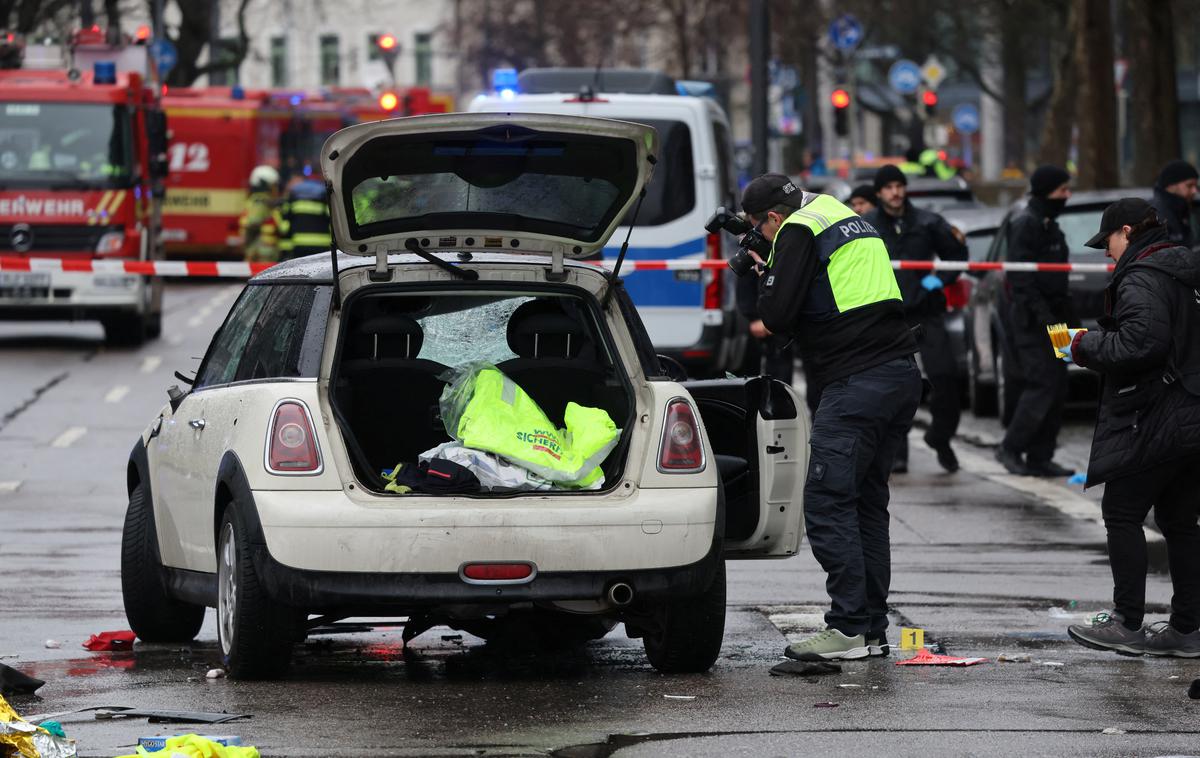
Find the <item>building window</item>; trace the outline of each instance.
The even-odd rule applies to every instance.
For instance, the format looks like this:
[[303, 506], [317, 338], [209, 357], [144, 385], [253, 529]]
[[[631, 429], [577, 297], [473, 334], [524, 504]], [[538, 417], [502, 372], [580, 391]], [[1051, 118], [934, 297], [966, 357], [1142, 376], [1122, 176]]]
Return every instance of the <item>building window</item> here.
[[277, 36], [270, 39], [270, 57], [271, 83], [272, 87], [285, 87], [289, 86], [287, 63], [287, 37]]
[[337, 86], [340, 81], [340, 69], [339, 38], [335, 35], [322, 35], [319, 40], [320, 70], [320, 81], [322, 86]]
[[367, 58], [369, 62], [380, 61], [382, 56], [378, 46], [378, 41], [381, 35], [381, 34], [376, 33], [368, 35]]
[[415, 82], [417, 86], [428, 87], [432, 85], [432, 60], [433, 56], [432, 43], [432, 34], [427, 32], [419, 32], [415, 34], [414, 44], [415, 66]]
[[210, 61], [217, 66], [209, 75], [209, 84], [217, 86], [233, 86], [239, 84], [240, 76], [238, 55], [239, 41], [235, 38], [220, 38], [217, 43], [215, 52], [210, 53]]

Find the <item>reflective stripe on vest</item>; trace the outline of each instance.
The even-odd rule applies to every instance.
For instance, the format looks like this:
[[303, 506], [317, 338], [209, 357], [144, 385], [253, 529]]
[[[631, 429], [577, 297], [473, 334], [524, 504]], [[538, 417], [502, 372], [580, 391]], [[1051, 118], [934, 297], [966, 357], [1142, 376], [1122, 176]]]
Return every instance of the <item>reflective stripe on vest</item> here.
[[308, 214], [322, 216], [327, 215], [325, 203], [313, 200], [292, 200], [288, 203], [291, 214]]
[[[849, 208], [828, 195], [817, 195], [815, 199], [786, 218], [779, 231], [790, 224], [804, 224], [814, 234], [814, 249], [825, 266], [834, 301], [840, 314], [855, 308], [889, 300], [901, 300], [900, 292], [885, 244], [873, 227]], [[774, 246], [767, 266], [774, 262]]]

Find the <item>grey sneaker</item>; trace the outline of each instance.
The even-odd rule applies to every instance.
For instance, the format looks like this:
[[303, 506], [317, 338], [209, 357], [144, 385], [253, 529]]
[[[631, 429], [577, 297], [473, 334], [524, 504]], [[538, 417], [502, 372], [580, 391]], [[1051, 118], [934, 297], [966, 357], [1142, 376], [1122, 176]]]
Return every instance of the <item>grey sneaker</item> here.
[[848, 636], [833, 628], [828, 628], [823, 631], [789, 646], [784, 651], [785, 656], [794, 660], [807, 661], [840, 660], [858, 659], [867, 657], [870, 653], [863, 635]]
[[1146, 629], [1130, 630], [1123, 625], [1123, 616], [1115, 612], [1110, 613], [1104, 612], [1095, 615], [1090, 625], [1070, 625], [1067, 630], [1070, 637], [1079, 644], [1089, 648], [1116, 652], [1121, 655], [1140, 656], [1146, 652]]
[[1159, 622], [1148, 627], [1144, 646], [1146, 655], [1191, 658], [1200, 658], [1200, 631], [1194, 631], [1190, 633], [1183, 633], [1178, 631], [1167, 622]]
[[890, 645], [884, 635], [877, 638], [868, 638], [866, 641], [870, 657], [888, 657], [890, 653]]

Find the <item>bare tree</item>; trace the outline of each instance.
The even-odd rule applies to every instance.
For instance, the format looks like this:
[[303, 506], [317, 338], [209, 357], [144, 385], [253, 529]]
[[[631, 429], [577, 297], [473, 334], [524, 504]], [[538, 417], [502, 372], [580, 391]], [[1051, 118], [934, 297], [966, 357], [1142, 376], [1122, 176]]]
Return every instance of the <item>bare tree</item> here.
[[1124, 0], [1123, 7], [1127, 32], [1126, 49], [1131, 80], [1128, 124], [1133, 136], [1134, 152], [1131, 178], [1135, 184], [1148, 185], [1153, 183], [1161, 166], [1181, 154], [1172, 3], [1168, 0]]
[[[236, 70], [249, 53], [249, 38], [246, 26], [246, 10], [251, 0], [236, 0], [237, 37], [232, 44], [220, 51], [208, 50], [208, 63], [201, 65], [198, 61], [203, 51], [209, 47], [212, 18], [212, 3], [208, 0], [175, 0], [181, 19], [178, 28], [165, 30], [166, 35], [175, 46], [178, 54], [178, 61], [168, 74], [167, 84], [173, 87], [191, 86], [200, 76], [218, 71]], [[147, 0], [148, 7], [153, 7], [153, 0]]]
[[1079, 121], [1077, 185], [1083, 189], [1116, 187], [1119, 183], [1117, 144], [1116, 101], [1113, 80], [1114, 42], [1109, 0], [1072, 0], [1078, 23], [1075, 52], [1078, 88], [1077, 112], [1084, 115]]
[[1078, 33], [1078, 19], [1073, 5], [1061, 7], [1061, 22], [1067, 33], [1064, 39], [1060, 39], [1052, 50], [1054, 65], [1054, 77], [1051, 95], [1043, 123], [1037, 158], [1039, 164], [1051, 164], [1061, 167], [1066, 165], [1071, 144], [1075, 118], [1077, 70], [1074, 58], [1076, 37]]
[[20, 34], [29, 34], [37, 30], [44, 24], [53, 20], [63, 11], [77, 5], [78, 0], [0, 0], [0, 23]]

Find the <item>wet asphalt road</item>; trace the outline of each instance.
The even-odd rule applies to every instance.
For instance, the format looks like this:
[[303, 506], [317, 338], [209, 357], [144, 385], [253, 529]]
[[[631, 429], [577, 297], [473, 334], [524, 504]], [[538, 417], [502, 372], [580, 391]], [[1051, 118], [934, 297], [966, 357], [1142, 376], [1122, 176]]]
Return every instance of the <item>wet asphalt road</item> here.
[[[10, 699], [23, 715], [110, 705], [248, 713], [252, 718], [194, 731], [238, 735], [268, 755], [785, 756], [807, 754], [974, 755], [1200, 755], [1200, 702], [1187, 699], [1187, 685], [1200, 674], [1200, 661], [1133, 659], [1087, 651], [1066, 639], [1065, 625], [1105, 606], [1111, 589], [1094, 495], [1060, 483], [1012, 478], [997, 468], [988, 448], [960, 443], [964, 471], [943, 475], [914, 433], [911, 473], [893, 479], [893, 618], [897, 625], [917, 626], [949, 653], [993, 659], [972, 668], [901, 668], [886, 660], [847, 663], [840, 674], [814, 680], [767, 676], [787, 640], [820, 626], [824, 579], [806, 549], [794, 560], [731, 563], [726, 641], [720, 660], [708, 676], [662, 676], [646, 664], [639, 644], [617, 631], [583, 649], [552, 654], [492, 646], [441, 627], [416, 638], [405, 656], [397, 628], [309, 638], [289, 679], [278, 683], [245, 683], [204, 677], [219, 662], [213, 613], [192, 647], [139, 645], [130, 653], [88, 653], [80, 645], [92, 632], [124, 628], [118, 572], [125, 461], [137, 435], [162, 404], [174, 370], [192, 370], [239, 288], [226, 283], [170, 285], [163, 338], [138, 350], [105, 349], [97, 325], [0, 325], [0, 661], [47, 681], [37, 695]], [[137, 737], [191, 731], [142, 719], [98, 721], [85, 712], [60, 719], [85, 756], [129, 754]], [[1068, 427], [1062, 460], [1086, 460], [1088, 429], [1083, 419]], [[1164, 576], [1150, 580], [1151, 621], [1161, 618], [1171, 591]], [[979, 443], [998, 430], [992, 422], [967, 418], [963, 429]], [[996, 663], [1000, 653], [1030, 655], [1030, 663]]]

